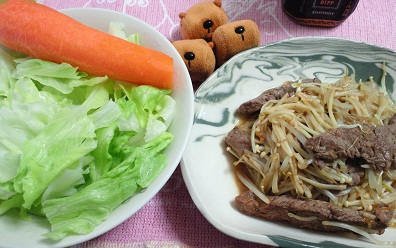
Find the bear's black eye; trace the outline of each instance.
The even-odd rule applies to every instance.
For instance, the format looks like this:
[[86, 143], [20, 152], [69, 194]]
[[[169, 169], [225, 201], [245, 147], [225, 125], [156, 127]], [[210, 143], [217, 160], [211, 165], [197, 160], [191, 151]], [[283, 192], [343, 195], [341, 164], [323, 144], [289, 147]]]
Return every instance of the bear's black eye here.
[[203, 24], [204, 29], [210, 29], [213, 25], [213, 21], [211, 20], [206, 20]]
[[192, 52], [187, 52], [184, 54], [184, 58], [188, 61], [188, 67], [191, 67], [191, 61], [195, 59], [195, 54]]
[[192, 60], [194, 60], [195, 56], [196, 55], [192, 52], [187, 52], [184, 54], [184, 58], [189, 61]]
[[243, 26], [239, 26], [235, 28], [235, 33], [240, 34], [242, 34], [245, 30]]

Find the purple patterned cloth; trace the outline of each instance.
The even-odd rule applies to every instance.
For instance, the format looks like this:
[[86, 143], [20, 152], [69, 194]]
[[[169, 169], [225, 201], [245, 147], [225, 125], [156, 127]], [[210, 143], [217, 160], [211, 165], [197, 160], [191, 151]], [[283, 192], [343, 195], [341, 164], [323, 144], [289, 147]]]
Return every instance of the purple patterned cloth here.
[[[112, 230], [94, 239], [81, 244], [75, 247], [264, 247], [255, 244], [235, 239], [224, 234], [217, 230], [206, 220], [195, 206], [189, 195], [183, 180], [180, 168], [178, 168], [165, 186], [152, 200], [133, 216]], [[346, 21], [336, 28], [317, 28], [297, 25], [293, 22], [283, 13], [280, 0], [223, 0], [223, 6], [231, 21], [250, 19], [258, 24], [261, 34], [261, 43], [265, 44], [293, 37], [306, 36], [329, 36], [346, 38], [374, 44], [396, 50], [396, 2], [392, 0], [364, 0], [360, 1], [355, 11]], [[109, 9], [125, 13], [140, 19], [151, 25], [171, 40], [180, 40], [179, 23], [179, 13], [185, 11], [192, 5], [201, 1], [198, 0], [75, 0], [71, 1], [57, 0], [42, 0], [37, 1], [57, 10], [69, 8], [82, 8], [89, 7]]]

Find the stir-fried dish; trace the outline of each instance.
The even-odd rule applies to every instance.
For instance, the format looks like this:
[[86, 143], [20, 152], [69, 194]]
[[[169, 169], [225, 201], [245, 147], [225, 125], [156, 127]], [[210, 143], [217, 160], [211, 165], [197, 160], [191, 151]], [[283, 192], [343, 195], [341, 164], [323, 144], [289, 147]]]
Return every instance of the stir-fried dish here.
[[280, 87], [266, 91], [259, 96], [241, 105], [238, 110], [243, 117], [234, 129], [229, 132], [226, 138], [227, 150], [237, 158], [235, 165], [239, 167], [238, 177], [249, 190], [236, 197], [236, 204], [242, 212], [263, 217], [272, 220], [286, 220], [297, 226], [316, 230], [341, 231], [348, 229], [372, 239], [368, 233], [382, 234], [386, 228], [395, 222], [394, 213], [396, 191], [396, 107], [384, 89], [379, 87], [371, 78], [368, 82], [356, 82], [354, 76], [346, 76], [334, 83], [324, 83], [317, 79], [309, 79], [286, 83]]

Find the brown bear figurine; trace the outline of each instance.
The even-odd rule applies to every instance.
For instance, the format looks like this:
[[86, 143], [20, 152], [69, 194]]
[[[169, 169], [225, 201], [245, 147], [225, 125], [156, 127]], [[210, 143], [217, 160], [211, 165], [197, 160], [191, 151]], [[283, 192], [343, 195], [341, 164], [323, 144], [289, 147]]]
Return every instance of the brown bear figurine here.
[[258, 27], [256, 23], [250, 20], [241, 20], [228, 23], [217, 28], [214, 32], [212, 38], [212, 42], [215, 44], [214, 51], [216, 59], [216, 68], [223, 64], [233, 56], [241, 52], [257, 46], [260, 44], [260, 33]]
[[228, 22], [228, 17], [222, 6], [221, 0], [215, 0], [211, 2], [206, 1], [198, 3], [192, 6], [185, 12], [179, 13], [180, 21], [180, 31], [182, 39], [203, 39], [207, 41], [211, 41], [212, 34], [218, 27], [223, 25]]
[[182, 58], [189, 72], [192, 82], [202, 82], [208, 77], [212, 74], [215, 68], [216, 61], [213, 50], [213, 42], [207, 42], [203, 39], [195, 39], [193, 40], [179, 40], [172, 43]]

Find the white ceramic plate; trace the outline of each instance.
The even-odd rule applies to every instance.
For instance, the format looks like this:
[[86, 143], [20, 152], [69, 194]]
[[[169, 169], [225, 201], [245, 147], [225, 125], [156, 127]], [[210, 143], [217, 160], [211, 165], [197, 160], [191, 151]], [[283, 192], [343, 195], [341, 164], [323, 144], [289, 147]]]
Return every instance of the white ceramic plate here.
[[[271, 222], [245, 215], [239, 212], [234, 205], [234, 199], [238, 194], [231, 163], [235, 160], [225, 150], [224, 136], [234, 127], [238, 120], [235, 114], [236, 110], [240, 104], [256, 96], [265, 90], [279, 85], [288, 80], [296, 80], [300, 78], [311, 78], [315, 77], [327, 82], [334, 82], [345, 74], [346, 68], [358, 78], [365, 80], [372, 75], [377, 82], [382, 74], [381, 66], [382, 62], [387, 62], [387, 88], [395, 100], [396, 64], [396, 53], [387, 49], [363, 43], [337, 38], [311, 37], [303, 37], [283, 41], [250, 50], [235, 56], [219, 69], [196, 91], [195, 104], [195, 117], [190, 139], [183, 156], [181, 167], [183, 176], [193, 200], [200, 211], [211, 224], [221, 231], [238, 239], [265, 244], [284, 247], [373, 247], [373, 244], [363, 239], [354, 239], [338, 234], [325, 233], [299, 229], [280, 222]], [[390, 228], [378, 239], [396, 241], [396, 230]]]
[[160, 190], [170, 177], [179, 163], [190, 133], [193, 120], [193, 114], [194, 98], [192, 84], [187, 70], [177, 51], [168, 40], [152, 27], [145, 23], [133, 17], [110, 10], [92, 9], [84, 8], [86, 9], [69, 9], [62, 12], [85, 24], [100, 30], [107, 31], [109, 22], [114, 21], [118, 21], [125, 24], [125, 30], [127, 34], [135, 33], [139, 33], [142, 45], [158, 50], [167, 54], [174, 58], [175, 69], [174, 74], [174, 87], [172, 94], [177, 103], [177, 108], [174, 120], [170, 127], [169, 131], [174, 134], [174, 138], [172, 142], [165, 152], [167, 155], [168, 165], [155, 181], [143, 192], [133, 197], [128, 201], [120, 206], [102, 223], [93, 230], [90, 234], [69, 236], [59, 242], [52, 242], [41, 235], [49, 232], [49, 223], [41, 218], [33, 218], [31, 222], [24, 221], [18, 218], [17, 213], [9, 213], [0, 217], [0, 247], [65, 247], [80, 243], [96, 237], [108, 231], [121, 223], [138, 211], [142, 207]]

